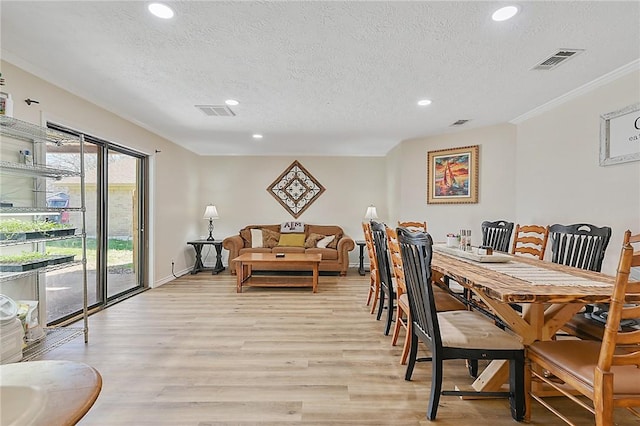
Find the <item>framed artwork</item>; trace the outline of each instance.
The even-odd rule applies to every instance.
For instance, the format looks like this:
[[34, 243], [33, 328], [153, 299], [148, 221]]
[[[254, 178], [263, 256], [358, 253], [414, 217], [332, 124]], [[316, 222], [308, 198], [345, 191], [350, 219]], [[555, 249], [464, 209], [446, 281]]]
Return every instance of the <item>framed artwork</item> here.
[[294, 161], [266, 190], [296, 219], [326, 190], [298, 161]]
[[478, 165], [479, 145], [433, 151], [428, 151], [427, 162], [427, 203], [435, 204], [478, 203], [478, 182], [479, 170]]
[[636, 103], [619, 110], [605, 114], [600, 117], [600, 166], [603, 166], [640, 160], [640, 103]]

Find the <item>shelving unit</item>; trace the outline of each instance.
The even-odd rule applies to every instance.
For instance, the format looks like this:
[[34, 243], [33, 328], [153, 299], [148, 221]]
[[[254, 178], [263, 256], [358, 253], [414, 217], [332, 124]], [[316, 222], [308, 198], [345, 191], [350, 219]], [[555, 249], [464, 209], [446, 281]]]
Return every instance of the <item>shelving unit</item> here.
[[[44, 253], [47, 243], [60, 240], [81, 239], [82, 245], [81, 259], [19, 272], [0, 272], [0, 284], [5, 295], [13, 298], [11, 291], [14, 284], [16, 294], [23, 294], [28, 285], [34, 299], [39, 301], [39, 324], [46, 324], [46, 293], [42, 287], [48, 273], [72, 267], [82, 267], [82, 314], [84, 327], [43, 327], [46, 335], [37, 341], [29, 343], [23, 351], [23, 361], [27, 361], [38, 357], [50, 350], [82, 334], [86, 344], [88, 340], [88, 315], [86, 241], [84, 154], [84, 136], [77, 137], [5, 116], [0, 116], [0, 137], [3, 145], [0, 151], [0, 172], [16, 198], [15, 205], [0, 207], [0, 221], [5, 217], [18, 218], [27, 222], [39, 216], [45, 216], [67, 212], [79, 212], [81, 223], [76, 223], [76, 234], [32, 239], [0, 239], [0, 249], [15, 246], [25, 246], [27, 251], [38, 251]], [[80, 206], [64, 207], [48, 207], [46, 201], [46, 179], [59, 180], [66, 177], [80, 177]], [[69, 144], [78, 144], [79, 166], [66, 168], [51, 167], [45, 163], [47, 149], [52, 143], [56, 148]], [[21, 161], [21, 151], [28, 149], [33, 153], [33, 165]], [[5, 203], [5, 189], [1, 194]]]

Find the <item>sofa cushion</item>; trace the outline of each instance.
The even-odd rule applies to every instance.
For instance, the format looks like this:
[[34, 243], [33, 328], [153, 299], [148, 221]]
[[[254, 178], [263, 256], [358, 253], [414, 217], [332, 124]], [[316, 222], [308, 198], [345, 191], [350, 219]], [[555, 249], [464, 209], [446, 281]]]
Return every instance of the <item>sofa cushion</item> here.
[[305, 253], [305, 249], [302, 247], [281, 246], [277, 246], [272, 249], [273, 254], [274, 253]]
[[250, 248], [243, 248], [239, 250], [239, 255], [246, 253], [271, 253], [273, 249], [267, 248], [252, 248], [248, 247]]
[[258, 248], [263, 247], [263, 237], [262, 230], [260, 229], [252, 229], [250, 230], [251, 236], [251, 248]]
[[262, 236], [263, 242], [262, 246], [266, 248], [272, 248], [276, 246], [278, 244], [280, 236], [280, 233], [264, 228], [262, 230]]
[[279, 241], [277, 245], [280, 246], [295, 247], [299, 247], [303, 248], [305, 244], [305, 234], [281, 234]]
[[320, 248], [328, 248], [328, 246], [331, 242], [335, 240], [335, 235], [328, 235], [330, 236], [326, 236], [317, 242], [317, 247]]
[[322, 255], [322, 260], [337, 260], [338, 258], [338, 251], [334, 249], [324, 248], [307, 248], [309, 249], [305, 249], [305, 253], [308, 254], [316, 254], [318, 253]]
[[317, 243], [322, 239], [326, 237], [325, 236], [320, 234], [311, 233], [306, 238], [304, 247], [307, 248], [313, 248], [317, 247]]

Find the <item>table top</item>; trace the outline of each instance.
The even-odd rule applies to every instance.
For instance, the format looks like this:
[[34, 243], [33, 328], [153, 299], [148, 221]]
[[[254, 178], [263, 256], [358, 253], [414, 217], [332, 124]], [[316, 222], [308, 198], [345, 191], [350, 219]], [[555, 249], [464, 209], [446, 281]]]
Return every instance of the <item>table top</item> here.
[[192, 244], [190, 245], [197, 244], [214, 244], [212, 245], [222, 244], [222, 240], [191, 240], [193, 241], [188, 241], [187, 244]]
[[83, 417], [93, 404], [99, 395], [102, 385], [102, 379], [99, 373], [92, 367], [83, 363], [69, 361], [51, 360], [44, 360], [0, 365], [0, 374], [3, 386], [35, 386], [46, 392], [47, 396], [45, 406], [38, 416], [29, 424], [38, 425], [74, 425]]
[[322, 255], [318, 253], [313, 254], [301, 253], [285, 253], [285, 257], [276, 257], [274, 253], [244, 253], [232, 260], [234, 261], [258, 263], [259, 262], [320, 262], [322, 259]]
[[[432, 269], [451, 277], [462, 285], [504, 303], [588, 303], [607, 302], [611, 298], [615, 278], [601, 273], [590, 271], [516, 255], [508, 263], [481, 263], [444, 253], [434, 251], [432, 262]], [[626, 299], [631, 302], [640, 302], [640, 294], [630, 294]]]

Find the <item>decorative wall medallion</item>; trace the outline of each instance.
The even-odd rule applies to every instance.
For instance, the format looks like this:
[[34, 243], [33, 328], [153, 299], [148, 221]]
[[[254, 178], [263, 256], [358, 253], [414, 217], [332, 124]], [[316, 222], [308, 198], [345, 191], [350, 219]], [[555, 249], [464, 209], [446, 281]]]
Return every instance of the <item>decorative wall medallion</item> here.
[[298, 161], [294, 161], [267, 189], [270, 194], [280, 202], [281, 205], [296, 219], [326, 190]]

